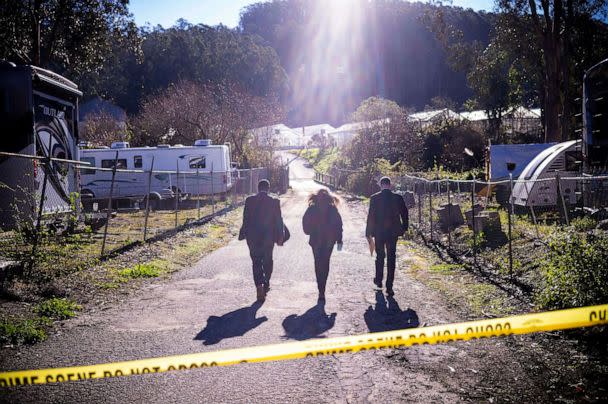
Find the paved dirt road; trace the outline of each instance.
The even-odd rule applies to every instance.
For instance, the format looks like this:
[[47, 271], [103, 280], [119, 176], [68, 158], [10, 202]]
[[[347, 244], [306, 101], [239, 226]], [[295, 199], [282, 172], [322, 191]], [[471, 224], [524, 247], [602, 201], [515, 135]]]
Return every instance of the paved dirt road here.
[[[292, 339], [298, 340], [444, 323], [461, 320], [436, 293], [399, 272], [396, 277], [395, 298], [389, 300], [372, 289], [373, 260], [369, 255], [364, 237], [365, 207], [359, 203], [343, 203], [340, 209], [345, 223], [345, 251], [333, 253], [325, 308], [317, 306], [312, 254], [300, 226], [307, 194], [318, 187], [311, 179], [311, 171], [296, 160], [291, 169], [293, 192], [282, 198], [283, 215], [293, 237], [284, 247], [275, 249], [275, 270], [270, 294], [263, 305], [254, 304], [255, 293], [246, 243], [235, 240], [164, 282], [153, 283], [126, 301], [102, 312], [84, 313], [61, 329], [61, 333], [38, 345], [3, 352], [0, 369], [43, 368], [107, 362], [275, 343]], [[393, 402], [399, 401], [450, 402], [461, 400], [549, 399], [554, 397], [530, 375], [543, 371], [542, 364], [520, 360], [516, 352], [520, 349], [518, 339], [508, 339], [368, 352], [362, 354], [238, 366], [41, 386], [30, 386], [0, 391], [0, 400], [16, 402]]]

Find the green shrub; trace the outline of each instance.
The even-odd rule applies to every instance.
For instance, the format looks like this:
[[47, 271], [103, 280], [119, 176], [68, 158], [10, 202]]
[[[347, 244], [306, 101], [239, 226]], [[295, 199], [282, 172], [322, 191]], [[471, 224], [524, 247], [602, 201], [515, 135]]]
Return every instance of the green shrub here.
[[75, 312], [81, 309], [81, 306], [70, 300], [63, 298], [51, 298], [39, 304], [35, 310], [40, 316], [60, 320], [71, 318], [75, 316]]
[[575, 307], [605, 303], [608, 299], [608, 236], [603, 234], [588, 234], [569, 231], [556, 235], [550, 242], [550, 251], [544, 262], [545, 285], [538, 294], [538, 301], [543, 307], [556, 308]]
[[442, 264], [436, 264], [431, 266], [429, 270], [436, 272], [451, 272], [457, 270], [462, 269], [462, 266], [457, 264], [450, 264], [444, 263]]
[[138, 278], [151, 278], [160, 276], [161, 270], [157, 266], [153, 264], [148, 263], [146, 264], [138, 264], [131, 268], [124, 269], [119, 272], [119, 276], [125, 278], [129, 278], [133, 279]]
[[471, 249], [476, 248], [474, 249], [479, 250], [485, 248], [487, 244], [487, 238], [485, 232], [481, 231], [479, 232], [470, 232], [470, 235], [467, 241], [467, 246]]
[[573, 219], [570, 223], [570, 224], [573, 228], [575, 230], [579, 232], [586, 232], [591, 230], [595, 228], [597, 224], [596, 220], [588, 216], [583, 216], [585, 217], [581, 217]]
[[364, 172], [357, 172], [349, 175], [346, 181], [345, 186], [346, 190], [354, 194], [358, 194], [368, 196], [376, 192], [378, 188], [375, 184], [372, 177], [368, 173]]
[[0, 344], [23, 344], [21, 343], [29, 344], [44, 341], [47, 337], [46, 332], [41, 327], [39, 321], [31, 320], [16, 320], [2, 319], [0, 322]]

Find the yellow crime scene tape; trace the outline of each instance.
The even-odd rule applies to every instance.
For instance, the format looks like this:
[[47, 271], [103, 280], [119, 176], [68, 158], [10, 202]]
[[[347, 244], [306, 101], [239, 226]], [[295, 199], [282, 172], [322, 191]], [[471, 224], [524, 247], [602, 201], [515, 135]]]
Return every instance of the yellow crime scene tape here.
[[0, 372], [0, 387], [64, 382], [80, 380], [146, 374], [247, 363], [294, 359], [350, 353], [385, 348], [393, 348], [424, 344], [435, 344], [484, 338], [586, 327], [607, 324], [608, 304], [594, 306], [530, 314], [436, 326], [425, 327], [341, 337], [336, 337], [253, 347], [145, 359], [103, 364], [34, 370]]

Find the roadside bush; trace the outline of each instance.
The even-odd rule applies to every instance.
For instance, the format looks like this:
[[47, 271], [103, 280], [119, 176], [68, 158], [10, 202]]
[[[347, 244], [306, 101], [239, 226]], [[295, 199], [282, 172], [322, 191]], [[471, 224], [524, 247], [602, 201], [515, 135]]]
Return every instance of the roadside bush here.
[[579, 232], [584, 232], [589, 231], [595, 228], [597, 224], [596, 220], [588, 216], [583, 216], [585, 217], [580, 217], [573, 219], [570, 223], [570, 224], [573, 228], [575, 230]]
[[160, 276], [161, 270], [156, 265], [147, 263], [148, 264], [137, 264], [133, 267], [124, 269], [119, 272], [119, 276], [123, 278], [128, 278], [132, 279], [141, 278], [151, 278]]
[[58, 320], [64, 320], [75, 316], [75, 312], [81, 309], [81, 306], [70, 300], [63, 298], [51, 298], [39, 304], [35, 310], [40, 316]]
[[34, 320], [16, 320], [2, 319], [0, 322], [0, 343], [3, 344], [31, 344], [43, 341], [47, 338], [46, 332], [41, 327], [38, 321]]
[[577, 307], [588, 305], [605, 303], [608, 299], [608, 236], [604, 234], [588, 234], [569, 231], [555, 236], [550, 242], [550, 251], [542, 266], [544, 266], [545, 285], [538, 294], [538, 303], [544, 307], [555, 308]]
[[368, 196], [377, 191], [377, 187], [374, 183], [373, 178], [368, 172], [357, 172], [349, 175], [346, 181], [345, 186], [346, 190], [354, 194], [358, 194]]

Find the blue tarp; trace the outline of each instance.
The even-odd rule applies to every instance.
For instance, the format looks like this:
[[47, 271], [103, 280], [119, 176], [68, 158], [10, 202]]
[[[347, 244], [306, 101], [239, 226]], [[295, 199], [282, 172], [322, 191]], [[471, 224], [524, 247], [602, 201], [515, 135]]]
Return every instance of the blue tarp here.
[[517, 179], [529, 162], [537, 155], [544, 150], [556, 144], [557, 143], [542, 143], [540, 144], [517, 144], [495, 145], [490, 145], [490, 174], [491, 180], [501, 180], [509, 177], [509, 172], [507, 169], [507, 163], [511, 162], [516, 164], [513, 174], [513, 178]]

